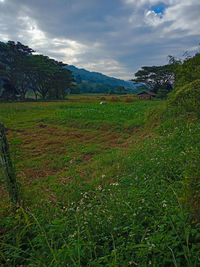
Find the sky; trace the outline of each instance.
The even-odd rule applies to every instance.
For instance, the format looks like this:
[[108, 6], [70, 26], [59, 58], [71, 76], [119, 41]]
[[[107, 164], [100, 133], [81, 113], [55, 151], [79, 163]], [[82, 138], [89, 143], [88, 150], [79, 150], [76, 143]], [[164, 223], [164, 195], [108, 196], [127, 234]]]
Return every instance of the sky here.
[[134, 73], [138, 71], [142, 66], [160, 65], [167, 64], [167, 57], [170, 55], [180, 58], [187, 51], [192, 54], [199, 51], [200, 35], [200, 0], [84, 0], [0, 0], [0, 41], [6, 42], [7, 40], [18, 41], [32, 48], [40, 53], [80, 68], [84, 68], [88, 70], [100, 72], [113, 77], [124, 79], [130, 79], [134, 78]]

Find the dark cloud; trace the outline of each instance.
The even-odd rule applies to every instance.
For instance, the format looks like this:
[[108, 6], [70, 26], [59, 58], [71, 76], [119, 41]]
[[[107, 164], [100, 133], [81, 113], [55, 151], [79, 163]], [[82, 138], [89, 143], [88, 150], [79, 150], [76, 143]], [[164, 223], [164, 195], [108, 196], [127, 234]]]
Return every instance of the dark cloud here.
[[11, 40], [20, 41], [35, 49], [39, 52], [63, 61], [70, 64], [74, 64], [79, 67], [84, 67], [90, 70], [99, 71], [112, 76], [124, 78], [129, 78], [133, 77], [133, 73], [140, 67], [144, 65], [157, 65], [166, 63], [167, 55], [171, 54], [177, 56], [181, 54], [188, 48], [195, 47], [199, 42], [200, 27], [199, 27], [200, 19], [198, 15], [200, 11], [200, 5], [199, 0], [192, 0], [189, 2], [186, 0], [165, 0], [161, 1], [164, 5], [162, 17], [152, 11], [152, 7], [160, 4], [160, 1], [154, 0], [114, 0], [112, 1], [104, 0], [7, 0], [0, 0], [0, 39], [3, 41]]

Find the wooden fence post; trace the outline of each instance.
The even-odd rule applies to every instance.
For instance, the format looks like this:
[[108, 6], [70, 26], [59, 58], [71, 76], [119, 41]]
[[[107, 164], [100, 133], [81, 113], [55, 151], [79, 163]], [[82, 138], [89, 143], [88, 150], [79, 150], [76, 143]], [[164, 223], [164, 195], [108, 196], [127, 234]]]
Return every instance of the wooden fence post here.
[[3, 174], [7, 188], [9, 195], [11, 201], [14, 207], [15, 208], [16, 208], [19, 200], [18, 197], [18, 188], [17, 183], [15, 170], [14, 170], [10, 156], [9, 149], [9, 147], [6, 136], [4, 124], [2, 123], [0, 123], [0, 160], [2, 167]]

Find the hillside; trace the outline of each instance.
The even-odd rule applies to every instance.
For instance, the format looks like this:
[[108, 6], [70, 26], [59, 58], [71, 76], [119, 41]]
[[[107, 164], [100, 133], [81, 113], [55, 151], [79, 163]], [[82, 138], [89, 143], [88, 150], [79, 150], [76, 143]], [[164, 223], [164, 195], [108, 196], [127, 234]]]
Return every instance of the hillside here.
[[112, 87], [122, 86], [128, 89], [135, 90], [136, 90], [137, 85], [130, 81], [126, 81], [119, 79], [107, 76], [101, 73], [95, 72], [91, 72], [84, 69], [80, 69], [72, 65], [70, 65], [66, 67], [68, 70], [72, 71], [73, 74], [77, 82], [79, 83], [83, 81], [86, 81], [90, 83], [102, 84], [103, 85], [108, 85]]

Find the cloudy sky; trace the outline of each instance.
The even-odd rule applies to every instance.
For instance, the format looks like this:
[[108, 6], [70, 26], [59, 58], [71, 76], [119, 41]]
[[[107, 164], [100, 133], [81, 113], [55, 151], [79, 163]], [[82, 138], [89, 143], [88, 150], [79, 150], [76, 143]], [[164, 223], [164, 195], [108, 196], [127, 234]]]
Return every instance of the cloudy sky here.
[[192, 53], [199, 48], [200, 38], [200, 0], [0, 0], [0, 41], [9, 41], [7, 40], [19, 41], [30, 46], [38, 52], [62, 61], [66, 63], [85, 68], [91, 71], [97, 71], [114, 77], [126, 79], [133, 78], [134, 74], [141, 66], [148, 65], [158, 65], [167, 64], [167, 55], [172, 55], [180, 58], [186, 50]]

